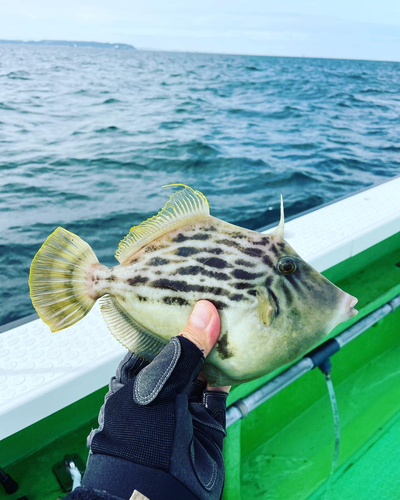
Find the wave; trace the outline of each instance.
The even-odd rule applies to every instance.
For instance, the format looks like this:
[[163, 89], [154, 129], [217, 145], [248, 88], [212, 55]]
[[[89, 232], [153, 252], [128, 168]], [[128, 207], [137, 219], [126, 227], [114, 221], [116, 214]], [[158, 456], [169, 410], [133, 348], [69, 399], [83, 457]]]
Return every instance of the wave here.
[[123, 102], [118, 99], [113, 98], [109, 98], [101, 103], [97, 103], [96, 105], [106, 105], [118, 103]]
[[116, 132], [122, 130], [115, 126], [109, 126], [109, 127], [98, 129], [95, 130], [95, 133], [101, 133]]
[[16, 109], [4, 103], [0, 102], [0, 110], [11, 111], [15, 110]]
[[28, 72], [21, 70], [19, 71], [13, 71], [7, 74], [7, 78], [15, 80], [30, 80]]
[[[47, 236], [60, 224], [76, 233], [91, 244], [104, 264], [115, 265], [114, 253], [119, 242], [132, 226], [155, 214], [173, 190], [161, 190], [162, 185], [175, 182], [187, 184], [203, 191], [209, 199], [212, 214], [254, 230], [279, 219], [279, 196], [283, 192], [287, 217], [381, 181], [400, 172], [398, 136], [400, 131], [399, 98], [400, 74], [395, 63], [252, 57], [246, 56], [137, 52], [130, 54], [100, 51], [95, 60], [89, 52], [22, 48], [4, 48], [0, 78], [1, 150], [0, 172], [7, 181], [0, 188], [1, 231], [0, 272], [2, 278], [0, 324], [32, 312], [27, 286], [30, 261]], [[20, 68], [27, 68], [25, 72], [14, 71], [17, 56]]]

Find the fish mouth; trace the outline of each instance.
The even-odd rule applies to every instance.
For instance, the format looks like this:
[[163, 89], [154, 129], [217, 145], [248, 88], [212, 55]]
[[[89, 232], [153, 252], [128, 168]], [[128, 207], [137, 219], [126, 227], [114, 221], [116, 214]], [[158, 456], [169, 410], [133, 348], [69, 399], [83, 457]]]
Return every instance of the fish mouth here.
[[357, 310], [353, 307], [358, 303], [358, 299], [357, 298], [350, 295], [349, 294], [347, 298], [346, 296], [346, 300], [345, 305], [348, 310], [347, 313], [348, 311], [349, 318], [353, 317], [358, 314], [358, 310]]

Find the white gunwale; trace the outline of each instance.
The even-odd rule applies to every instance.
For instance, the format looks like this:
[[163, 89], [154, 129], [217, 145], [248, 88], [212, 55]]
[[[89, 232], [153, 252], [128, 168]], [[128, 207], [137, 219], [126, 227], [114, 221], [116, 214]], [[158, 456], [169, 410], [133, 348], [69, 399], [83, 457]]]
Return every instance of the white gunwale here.
[[[21, 325], [0, 334], [0, 440], [5, 438], [67, 406], [108, 384], [125, 350], [109, 332], [101, 316], [97, 303], [88, 316], [77, 324], [55, 334], [39, 319]], [[388, 238], [400, 231], [400, 176], [393, 179], [301, 216], [285, 224], [285, 238], [306, 261], [321, 272]]]

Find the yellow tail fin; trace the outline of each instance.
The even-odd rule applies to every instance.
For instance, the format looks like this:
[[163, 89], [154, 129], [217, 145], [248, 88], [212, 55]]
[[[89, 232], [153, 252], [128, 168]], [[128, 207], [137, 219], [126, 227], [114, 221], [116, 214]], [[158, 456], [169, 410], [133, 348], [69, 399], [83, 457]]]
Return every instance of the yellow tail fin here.
[[87, 314], [96, 301], [88, 295], [86, 282], [87, 278], [87, 272], [92, 264], [98, 263], [98, 259], [89, 245], [76, 235], [62, 228], [58, 227], [47, 239], [34, 258], [31, 265], [29, 281], [31, 300], [39, 316], [50, 328], [53, 332], [61, 330], [77, 322]]

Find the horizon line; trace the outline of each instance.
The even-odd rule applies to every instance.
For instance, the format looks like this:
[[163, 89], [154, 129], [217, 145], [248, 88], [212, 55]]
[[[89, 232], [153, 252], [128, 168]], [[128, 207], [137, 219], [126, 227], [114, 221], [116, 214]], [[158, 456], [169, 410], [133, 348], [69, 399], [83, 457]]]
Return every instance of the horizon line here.
[[347, 57], [308, 56], [297, 55], [261, 54], [238, 53], [226, 52], [214, 52], [191, 50], [168, 49], [164, 49], [148, 47], [142, 47], [124, 42], [101, 42], [89, 40], [47, 39], [43, 38], [43, 39], [34, 40], [32, 39], [28, 40], [18, 39], [0, 39], [0, 46], [3, 41], [10, 42], [35, 43], [43, 41], [54, 42], [68, 42], [93, 43], [115, 45], [129, 45], [133, 47], [138, 51], [149, 52], [164, 52], [196, 54], [213, 55], [227, 55], [236, 56], [259, 57], [290, 58], [303, 59], [321, 59], [326, 60], [376, 62], [400, 63], [400, 60], [374, 59], [355, 58]]

